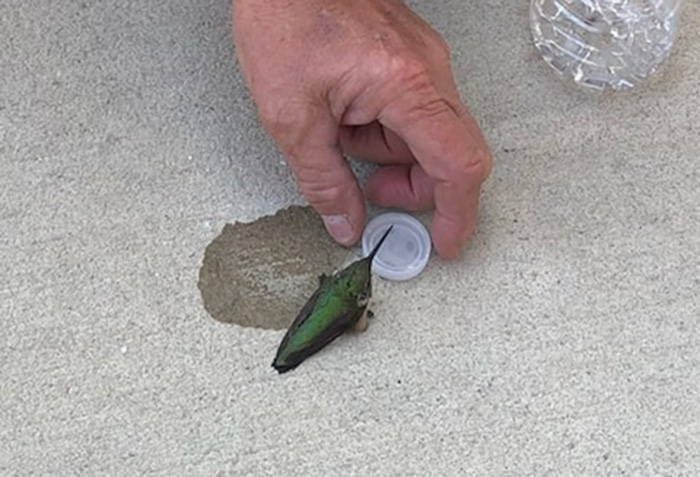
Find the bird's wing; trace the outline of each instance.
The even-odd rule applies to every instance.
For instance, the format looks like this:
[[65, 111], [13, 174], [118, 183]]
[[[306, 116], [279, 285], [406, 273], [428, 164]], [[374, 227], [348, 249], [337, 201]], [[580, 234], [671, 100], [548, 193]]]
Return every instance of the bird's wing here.
[[[283, 363], [279, 363], [276, 357], [274, 365], [278, 371], [284, 372], [292, 369], [296, 367], [309, 357], [319, 351], [338, 337], [358, 321], [364, 312], [364, 307], [348, 313], [341, 315], [330, 325], [305, 346], [289, 354]], [[279, 349], [281, 351], [291, 335], [289, 332]]]

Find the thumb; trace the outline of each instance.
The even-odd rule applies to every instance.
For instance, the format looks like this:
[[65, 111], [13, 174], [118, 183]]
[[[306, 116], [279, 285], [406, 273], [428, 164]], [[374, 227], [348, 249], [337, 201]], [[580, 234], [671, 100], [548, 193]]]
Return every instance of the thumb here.
[[290, 148], [283, 148], [287, 153], [288, 161], [303, 195], [310, 205], [320, 215], [329, 234], [339, 243], [346, 246], [354, 245], [360, 238], [365, 223], [365, 209], [363, 196], [355, 176], [343, 156], [339, 144], [338, 135], [339, 128], [329, 113], [320, 119], [317, 114], [311, 123], [300, 125], [301, 137], [297, 137]]

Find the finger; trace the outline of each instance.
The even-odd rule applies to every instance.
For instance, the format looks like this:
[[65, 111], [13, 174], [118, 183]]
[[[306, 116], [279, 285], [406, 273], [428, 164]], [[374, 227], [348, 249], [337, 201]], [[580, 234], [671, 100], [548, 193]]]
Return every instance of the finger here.
[[414, 164], [409, 166], [401, 165], [382, 167], [367, 180], [366, 193], [370, 201], [381, 207], [387, 207], [413, 211], [426, 211], [434, 208], [434, 197], [435, 181], [427, 175], [419, 164]]
[[436, 249], [441, 256], [448, 258], [456, 257], [476, 225], [480, 187], [490, 170], [490, 156], [484, 139], [472, 118], [462, 115], [447, 103], [428, 82], [419, 87], [407, 90], [383, 110], [380, 121], [403, 138], [427, 174], [435, 180], [435, 213], [432, 225], [432, 236]]
[[397, 164], [402, 163], [409, 164], [415, 162], [415, 158], [406, 144], [399, 136], [378, 122], [375, 121], [366, 125], [356, 126], [341, 126], [339, 137], [340, 146], [345, 153], [357, 158], [381, 164]]
[[[446, 258], [454, 258], [459, 255], [463, 246], [476, 229], [478, 219], [479, 187], [467, 188], [467, 194], [463, 194], [459, 191], [452, 191], [448, 189], [458, 187], [454, 184], [443, 184], [435, 189], [435, 200], [436, 206], [432, 224], [432, 233], [435, 245], [440, 255]], [[455, 207], [451, 210], [443, 204], [453, 204], [455, 197], [463, 197], [461, 207]]]
[[302, 121], [298, 130], [305, 131], [300, 135], [295, 135], [290, 145], [285, 148], [289, 163], [304, 196], [308, 202], [320, 215], [329, 234], [339, 243], [349, 246], [357, 242], [362, 232], [365, 220], [365, 210], [363, 197], [356, 178], [341, 153], [338, 143], [338, 127], [330, 115], [320, 111], [309, 121]]

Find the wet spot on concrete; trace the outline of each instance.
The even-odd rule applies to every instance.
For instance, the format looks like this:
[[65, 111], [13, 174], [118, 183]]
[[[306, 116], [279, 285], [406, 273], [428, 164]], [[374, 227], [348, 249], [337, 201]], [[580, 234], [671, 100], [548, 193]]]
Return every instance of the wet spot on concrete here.
[[227, 224], [221, 233], [206, 249], [198, 283], [205, 309], [216, 320], [243, 326], [270, 329], [286, 329], [318, 285], [318, 274], [327, 274], [356, 258], [351, 251], [335, 243], [326, 232], [318, 215], [309, 207], [291, 207], [271, 216], [262, 218], [250, 223]]

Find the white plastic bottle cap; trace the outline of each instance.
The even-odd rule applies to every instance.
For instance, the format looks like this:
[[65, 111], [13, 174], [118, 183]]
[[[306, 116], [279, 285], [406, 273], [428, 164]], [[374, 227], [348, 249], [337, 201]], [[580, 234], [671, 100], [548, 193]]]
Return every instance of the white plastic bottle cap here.
[[377, 216], [367, 224], [362, 239], [363, 254], [367, 256], [378, 242], [389, 227], [394, 226], [374, 258], [372, 265], [372, 271], [383, 278], [397, 281], [408, 280], [417, 276], [426, 266], [429, 260], [431, 251], [431, 242], [429, 234], [423, 225], [416, 219], [409, 215], [401, 213], [388, 213]]

